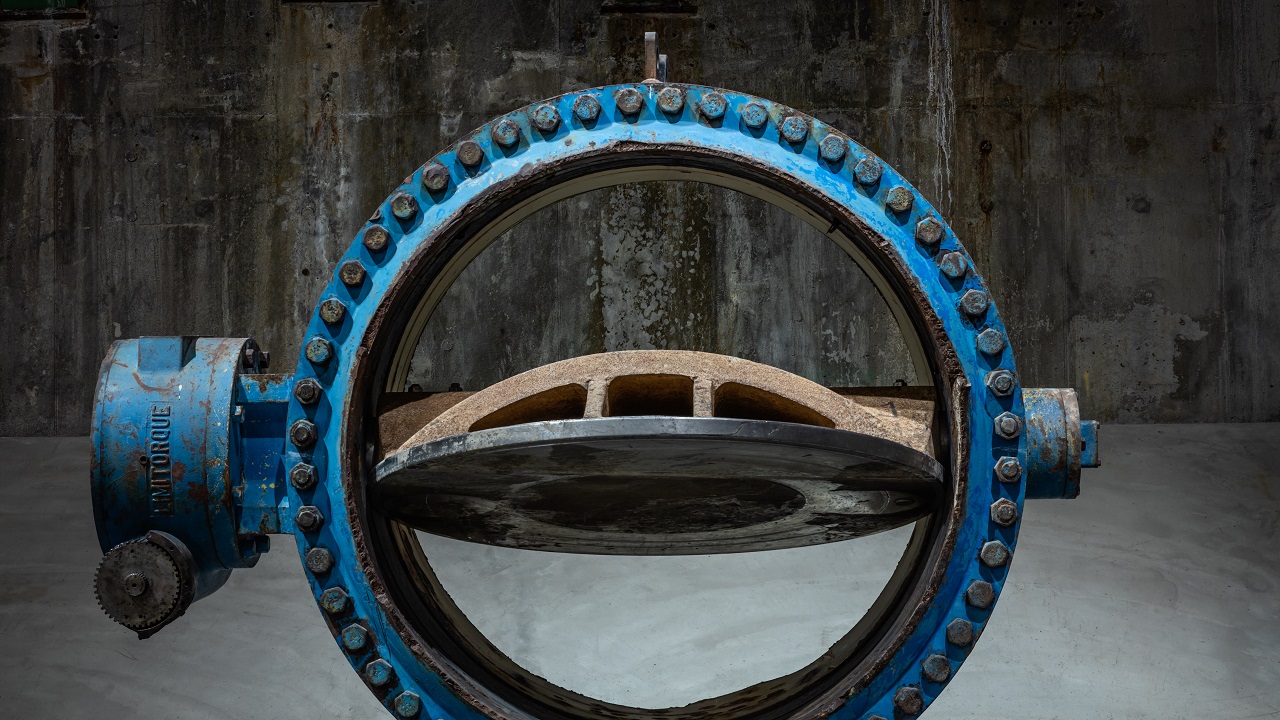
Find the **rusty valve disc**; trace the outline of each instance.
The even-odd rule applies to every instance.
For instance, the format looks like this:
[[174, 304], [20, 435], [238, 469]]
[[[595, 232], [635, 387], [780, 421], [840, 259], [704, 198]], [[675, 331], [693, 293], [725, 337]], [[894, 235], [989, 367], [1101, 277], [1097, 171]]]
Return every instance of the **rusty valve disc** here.
[[431, 534], [494, 545], [551, 551], [623, 555], [670, 555], [757, 551], [813, 545], [859, 537], [909, 524], [932, 512], [943, 496], [942, 468], [934, 459], [904, 446], [860, 433], [775, 421], [650, 416], [582, 419], [531, 423], [442, 438], [398, 452], [377, 465], [372, 502], [383, 514]]

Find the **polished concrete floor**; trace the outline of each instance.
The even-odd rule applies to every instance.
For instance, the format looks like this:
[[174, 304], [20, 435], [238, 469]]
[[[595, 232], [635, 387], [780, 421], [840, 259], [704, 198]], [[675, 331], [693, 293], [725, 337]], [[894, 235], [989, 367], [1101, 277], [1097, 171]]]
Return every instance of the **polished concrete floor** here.
[[[1280, 425], [1106, 426], [1102, 440], [1104, 467], [1086, 474], [1084, 492], [1076, 501], [1035, 501], [1029, 505], [1007, 590], [983, 639], [927, 717], [937, 719], [1280, 718], [1280, 475], [1273, 462], [1280, 449]], [[381, 710], [340, 655], [308, 593], [292, 542], [284, 541], [253, 570], [236, 572], [223, 590], [197, 604], [179, 622], [144, 642], [112, 623], [96, 607], [90, 583], [99, 556], [87, 492], [88, 445], [85, 439], [0, 439], [0, 718], [212, 719], [380, 717]], [[514, 658], [559, 683], [648, 707], [732, 688], [807, 661], [852, 622], [885, 570], [875, 564], [898, 539], [887, 534], [867, 545], [857, 541], [801, 551], [724, 557], [611, 562], [425, 540], [448, 588], [477, 625]]]

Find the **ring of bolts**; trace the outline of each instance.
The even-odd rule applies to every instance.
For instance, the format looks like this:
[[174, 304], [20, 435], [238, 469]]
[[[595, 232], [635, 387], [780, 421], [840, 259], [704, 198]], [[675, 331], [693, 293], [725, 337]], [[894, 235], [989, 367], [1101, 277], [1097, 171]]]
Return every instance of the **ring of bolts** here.
[[[350, 616], [353, 604], [346, 590], [336, 585], [321, 592], [320, 606], [338, 630], [341, 644], [355, 662], [364, 662], [363, 677], [374, 688], [384, 690], [397, 679], [392, 665], [375, 654], [376, 644], [363, 621]], [[294, 522], [312, 546], [305, 553], [305, 567], [320, 583], [335, 565], [331, 551], [318, 543], [325, 518], [318, 506], [307, 504], [298, 508]], [[1022, 465], [1015, 455], [1023, 420], [1007, 410], [993, 419], [993, 437], [1011, 444], [992, 468], [1001, 485], [1016, 485], [1022, 478]], [[389, 248], [392, 237], [378, 210], [360, 236], [362, 244], [376, 260]], [[453, 180], [449, 170], [437, 160], [423, 166], [420, 183], [427, 196], [439, 201]], [[982, 289], [970, 288], [961, 293], [956, 303], [961, 313], [976, 325], [982, 321], [990, 306], [989, 294]], [[455, 155], [465, 175], [472, 178], [484, 171], [485, 152], [479, 143], [467, 138], [456, 146]], [[523, 139], [520, 124], [508, 116], [489, 125], [489, 135], [502, 152], [515, 149]], [[335, 273], [356, 302], [370, 270], [359, 260], [353, 259], [342, 262]], [[832, 131], [818, 143], [818, 156], [834, 171], [848, 154], [850, 140]], [[795, 146], [806, 142], [813, 119], [795, 112], [780, 119], [779, 137]], [[305, 344], [304, 354], [320, 375], [336, 354], [333, 340], [314, 334]], [[936, 258], [940, 273], [954, 283], [963, 283], [971, 266], [964, 252], [953, 249]], [[1002, 540], [986, 540], [978, 550], [978, 562], [992, 570], [1003, 570], [1011, 559], [1011, 550]], [[707, 91], [697, 97], [696, 113], [713, 125], [723, 119], [729, 104], [721, 92]], [[763, 103], [749, 101], [737, 110], [747, 133], [759, 138], [771, 118]], [[321, 474], [313, 462], [301, 460], [289, 470], [290, 485], [300, 493], [314, 493]], [[544, 135], [554, 134], [563, 121], [555, 105], [543, 102], [528, 113], [531, 127]], [[318, 443], [319, 431], [313, 420], [299, 419], [290, 426], [289, 440], [303, 456]], [[894, 693], [893, 705], [904, 717], [922, 713], [925, 701], [919, 686], [905, 684]], [[914, 239], [924, 248], [936, 250], [947, 233], [942, 223], [930, 215], [915, 224]], [[949, 679], [954, 667], [944, 652], [935, 652], [924, 659], [920, 670], [925, 681], [941, 684]], [[1015, 394], [1018, 380], [1010, 370], [999, 368], [987, 372], [984, 385], [995, 398], [1009, 398]], [[340, 298], [329, 296], [320, 303], [318, 314], [323, 324], [337, 336], [349, 309]], [[632, 123], [646, 106], [643, 92], [626, 86], [614, 93], [615, 106]], [[603, 109], [595, 94], [582, 94], [572, 103], [573, 116], [588, 129], [595, 126]], [[945, 627], [946, 642], [959, 648], [969, 648], [978, 633], [971, 621], [958, 616]], [[974, 344], [981, 355], [998, 356], [1007, 345], [1005, 334], [993, 327], [985, 327], [975, 333]], [[884, 207], [897, 216], [907, 215], [914, 205], [915, 192], [898, 184], [885, 192]], [[974, 580], [964, 592], [966, 604], [985, 610], [995, 602], [996, 590], [988, 580]], [[656, 108], [665, 115], [680, 115], [686, 104], [685, 89], [669, 86], [657, 92]], [[391, 709], [401, 718], [417, 718], [423, 706], [419, 695], [405, 688], [389, 700]], [[294, 384], [293, 397], [304, 406], [317, 406], [325, 392], [317, 379], [303, 376]], [[1017, 503], [1002, 497], [991, 504], [990, 523], [1000, 528], [1012, 528], [1018, 521]], [[884, 167], [870, 155], [856, 162], [851, 174], [857, 182], [867, 187], [879, 183]], [[400, 221], [412, 221], [420, 210], [417, 198], [400, 191], [390, 198], [390, 213]], [[865, 720], [886, 720], [880, 715], [868, 715]]]

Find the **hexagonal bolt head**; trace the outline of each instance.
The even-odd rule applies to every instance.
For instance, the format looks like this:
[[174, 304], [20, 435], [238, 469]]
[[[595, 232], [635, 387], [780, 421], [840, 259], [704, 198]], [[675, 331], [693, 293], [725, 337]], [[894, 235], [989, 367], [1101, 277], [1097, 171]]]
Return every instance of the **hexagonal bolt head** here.
[[886, 200], [886, 206], [895, 213], [904, 213], [910, 210], [914, 201], [914, 197], [911, 191], [904, 186], [894, 186], [888, 193]]
[[668, 87], [661, 90], [657, 96], [657, 104], [661, 111], [669, 115], [674, 115], [678, 114], [682, 111], [685, 104], [685, 100], [684, 93], [678, 88], [672, 87]]
[[490, 132], [491, 138], [495, 143], [504, 148], [511, 148], [517, 145], [520, 139], [521, 133], [519, 124], [511, 118], [505, 118], [491, 125]]
[[435, 193], [439, 193], [447, 188], [450, 180], [449, 172], [446, 168], [438, 163], [432, 163], [425, 166], [421, 178], [421, 184], [428, 192]]
[[389, 243], [390, 237], [389, 232], [382, 225], [372, 225], [363, 232], [362, 239], [364, 246], [372, 252], [379, 252], [385, 249]]
[[640, 92], [633, 88], [623, 88], [615, 93], [614, 97], [616, 106], [624, 115], [631, 116], [639, 114], [644, 106], [644, 99]]
[[1019, 481], [1022, 475], [1023, 470], [1020, 462], [1017, 458], [1009, 456], [1003, 456], [997, 460], [994, 468], [997, 476], [1000, 481], [1006, 483], [1013, 483]]
[[555, 132], [561, 122], [561, 118], [558, 111], [555, 106], [547, 103], [543, 103], [536, 107], [530, 116], [530, 122], [536, 129], [543, 133], [549, 134]]
[[419, 696], [412, 692], [408, 691], [404, 691], [397, 696], [393, 703], [395, 712], [399, 717], [406, 718], [415, 718], [421, 710], [421, 702]]
[[320, 600], [320, 605], [325, 612], [332, 615], [340, 614], [346, 611], [350, 605], [350, 597], [343, 588], [336, 587], [326, 589], [321, 595]]
[[295, 515], [295, 523], [297, 527], [305, 532], [312, 532], [319, 529], [323, 523], [324, 517], [318, 507], [311, 505], [304, 505], [298, 509]]
[[484, 158], [484, 154], [483, 150], [478, 143], [473, 140], [467, 140], [460, 143], [456, 152], [456, 156], [463, 165], [469, 168], [474, 168], [480, 165]]
[[985, 609], [991, 606], [995, 599], [995, 592], [993, 587], [989, 582], [980, 580], [972, 582], [966, 591], [965, 595], [967, 603], [979, 609]]
[[957, 280], [964, 277], [968, 271], [968, 263], [962, 253], [958, 252], [947, 252], [939, 260], [939, 266], [942, 273], [950, 279]]
[[717, 92], [709, 92], [702, 95], [698, 102], [698, 108], [701, 114], [709, 120], [720, 120], [724, 115], [727, 108], [727, 102], [723, 95]]
[[305, 559], [305, 563], [308, 570], [316, 575], [323, 575], [328, 573], [332, 569], [334, 562], [332, 555], [326, 548], [313, 548], [307, 551]]
[[867, 185], [871, 185], [876, 183], [880, 180], [883, 170], [882, 165], [876, 160], [872, 158], [864, 158], [857, 163], [855, 167], [854, 174], [860, 184]]
[[785, 140], [792, 144], [798, 144], [804, 142], [808, 135], [809, 131], [810, 123], [807, 118], [797, 115], [791, 115], [783, 120], [780, 129], [780, 133]]
[[1010, 556], [1010, 552], [1006, 545], [999, 541], [987, 541], [982, 547], [979, 554], [980, 561], [989, 568], [999, 568], [1004, 566], [1009, 562]]
[[390, 663], [383, 659], [377, 659], [367, 664], [364, 671], [365, 676], [368, 682], [377, 687], [381, 687], [390, 683], [395, 678], [395, 673]]
[[593, 95], [582, 95], [577, 98], [574, 103], [573, 108], [574, 115], [581, 121], [585, 123], [594, 122], [599, 117], [601, 110], [601, 105], [598, 99]]
[[1018, 509], [1016, 503], [1006, 498], [1001, 498], [993, 503], [990, 507], [990, 515], [992, 522], [1003, 527], [1008, 527], [1014, 525], [1018, 518]]
[[317, 403], [322, 393], [322, 389], [319, 383], [313, 378], [304, 378], [296, 383], [293, 392], [295, 398], [301, 403], [305, 405], [309, 405]]
[[391, 210], [394, 216], [401, 220], [407, 220], [412, 218], [418, 213], [418, 205], [417, 201], [413, 196], [406, 193], [398, 193], [391, 199]]
[[949, 660], [943, 654], [933, 654], [925, 658], [922, 664], [922, 674], [928, 680], [934, 683], [944, 683], [949, 679], [951, 672], [951, 668]]
[[301, 449], [306, 449], [314, 446], [318, 438], [317, 429], [314, 423], [309, 420], [301, 419], [296, 421], [291, 425], [289, 436], [292, 443], [297, 447]]
[[978, 317], [984, 314], [989, 306], [989, 297], [987, 293], [980, 290], [970, 289], [963, 294], [959, 303], [959, 307], [963, 313], [971, 317]]
[[368, 642], [369, 636], [368, 631], [362, 626], [353, 624], [345, 627], [341, 632], [341, 643], [349, 652], [356, 652], [364, 648]]
[[939, 243], [944, 234], [943, 224], [934, 218], [930, 217], [926, 217], [917, 223], [914, 234], [915, 239], [921, 244], [926, 245], [935, 245]]
[[314, 335], [307, 343], [305, 347], [305, 355], [312, 363], [321, 364], [328, 363], [332, 356], [333, 352], [333, 345], [329, 340]]
[[761, 104], [752, 102], [747, 104], [740, 112], [743, 124], [750, 129], [757, 130], [762, 128], [768, 123], [768, 113], [765, 107]]
[[307, 490], [315, 486], [318, 481], [318, 474], [316, 469], [313, 465], [303, 462], [299, 462], [292, 467], [289, 474], [290, 483], [296, 490]]
[[350, 260], [345, 262], [340, 266], [339, 275], [342, 282], [349, 287], [355, 287], [361, 285], [365, 279], [366, 273], [365, 269], [361, 263], [357, 260]]
[[1006, 346], [1006, 340], [1003, 333], [993, 328], [987, 328], [980, 332], [976, 339], [976, 346], [979, 351], [986, 355], [993, 356], [998, 355], [1003, 351]]
[[910, 716], [917, 715], [923, 711], [923, 699], [919, 688], [912, 686], [905, 686], [898, 689], [894, 697], [894, 705], [902, 714]]
[[997, 416], [993, 421], [994, 431], [997, 436], [1006, 440], [1012, 440], [1018, 437], [1022, 428], [1022, 422], [1020, 418], [1013, 414], [1006, 411]]
[[825, 136], [819, 144], [819, 154], [822, 159], [830, 163], [838, 163], [846, 156], [848, 149], [848, 143], [847, 139], [834, 133]]
[[956, 618], [949, 623], [946, 630], [946, 638], [948, 642], [959, 647], [967, 647], [974, 641], [974, 629], [972, 623], [966, 619], [960, 618]]
[[1016, 379], [1013, 373], [1006, 369], [998, 369], [988, 372], [985, 378], [984, 383], [988, 390], [993, 394], [999, 397], [1007, 397], [1012, 394], [1016, 386]]
[[341, 323], [345, 315], [346, 307], [341, 301], [336, 298], [328, 298], [321, 303], [320, 308], [320, 317], [326, 324], [335, 325]]

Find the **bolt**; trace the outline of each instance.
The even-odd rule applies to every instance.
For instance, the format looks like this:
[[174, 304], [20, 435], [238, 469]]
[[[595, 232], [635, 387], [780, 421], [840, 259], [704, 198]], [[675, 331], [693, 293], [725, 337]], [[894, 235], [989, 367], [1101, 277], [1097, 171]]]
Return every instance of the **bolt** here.
[[766, 108], [761, 104], [752, 102], [746, 105], [741, 112], [742, 122], [749, 128], [755, 130], [763, 128], [766, 124], [768, 120], [768, 114]]
[[413, 718], [417, 716], [421, 709], [421, 704], [419, 696], [412, 692], [408, 691], [404, 691], [397, 696], [394, 701], [394, 707], [396, 714], [403, 718]]
[[946, 638], [948, 642], [960, 647], [966, 647], [972, 643], [974, 638], [974, 630], [971, 622], [962, 618], [956, 618], [949, 623], [946, 630]]
[[314, 423], [309, 420], [301, 419], [294, 422], [290, 429], [290, 438], [292, 443], [297, 447], [301, 449], [306, 449], [311, 447], [317, 442], [317, 429]]
[[877, 183], [881, 177], [882, 173], [882, 166], [878, 161], [872, 158], [864, 158], [857, 163], [855, 167], [854, 173], [858, 181], [864, 185], [871, 185]]
[[684, 93], [678, 88], [672, 87], [668, 87], [661, 90], [658, 94], [657, 99], [657, 103], [660, 109], [665, 113], [671, 115], [675, 115], [680, 113], [684, 107], [685, 101]]
[[632, 88], [624, 88], [614, 93], [615, 104], [622, 113], [629, 116], [638, 114], [642, 109], [644, 105], [644, 99], [640, 92]]
[[983, 291], [974, 289], [970, 289], [963, 294], [959, 304], [961, 311], [967, 315], [975, 318], [985, 313], [989, 304], [989, 296]]
[[998, 355], [1005, 349], [1006, 343], [1004, 334], [995, 328], [987, 328], [980, 332], [977, 337], [976, 342], [978, 350], [984, 354], [989, 355]]
[[368, 632], [363, 626], [352, 624], [344, 628], [341, 633], [341, 642], [346, 649], [351, 652], [356, 652], [362, 649], [366, 646], [368, 639]]
[[934, 245], [940, 242], [944, 234], [944, 229], [941, 223], [933, 217], [926, 217], [917, 223], [915, 230], [915, 239], [920, 243], [926, 245]]
[[894, 704], [900, 712], [906, 715], [918, 715], [923, 709], [923, 699], [919, 689], [913, 686], [905, 686], [898, 689], [894, 697]]
[[950, 279], [955, 280], [962, 278], [967, 272], [968, 268], [968, 264], [963, 254], [959, 252], [948, 252], [941, 257], [939, 261], [941, 272]]
[[328, 298], [321, 303], [320, 308], [320, 315], [323, 321], [331, 325], [340, 323], [345, 315], [346, 308], [344, 304], [336, 298]]
[[505, 118], [493, 124], [490, 129], [490, 135], [493, 141], [504, 148], [510, 148], [516, 146], [520, 139], [520, 127], [518, 123], [511, 118]]
[[819, 144], [819, 153], [822, 158], [830, 163], [836, 163], [842, 160], [846, 156], [848, 144], [846, 139], [834, 133], [825, 136]]
[[340, 266], [339, 275], [343, 283], [350, 287], [356, 287], [363, 283], [366, 273], [365, 269], [361, 263], [357, 260], [350, 260], [345, 262]]
[[944, 683], [949, 679], [951, 672], [951, 668], [950, 663], [944, 655], [935, 653], [927, 657], [922, 663], [922, 672], [925, 678], [934, 683]]
[[365, 676], [369, 683], [377, 687], [385, 686], [392, 681], [395, 675], [394, 670], [390, 664], [384, 659], [377, 659], [367, 664], [365, 668]]
[[327, 573], [332, 569], [334, 562], [332, 555], [327, 549], [318, 547], [309, 549], [305, 558], [305, 564], [309, 571], [316, 575], [322, 575]]
[[484, 154], [482, 149], [478, 143], [473, 140], [466, 140], [459, 144], [456, 155], [459, 161], [466, 167], [473, 168], [481, 164], [484, 158]]
[[1010, 558], [1010, 552], [1006, 545], [999, 541], [987, 541], [981, 548], [979, 555], [981, 562], [988, 567], [993, 568], [997, 568], [1005, 566], [1008, 562]]
[[372, 225], [364, 231], [362, 239], [366, 248], [373, 252], [379, 252], [386, 248], [389, 242], [389, 233], [382, 225]]
[[786, 141], [793, 144], [798, 144], [804, 142], [808, 135], [809, 131], [809, 121], [805, 118], [799, 115], [791, 115], [784, 120], [780, 129], [781, 134]]
[[320, 600], [320, 605], [325, 612], [335, 615], [345, 612], [350, 603], [350, 599], [345, 590], [339, 587], [327, 588], [321, 595]]
[[996, 474], [1001, 482], [1016, 482], [1021, 478], [1022, 472], [1022, 467], [1018, 459], [1014, 457], [1004, 456], [997, 460], [995, 467]]
[[251, 345], [247, 345], [242, 349], [241, 358], [242, 367], [247, 370], [253, 370], [258, 363], [258, 353], [256, 348]]
[[1003, 527], [1008, 527], [1014, 525], [1018, 518], [1018, 509], [1016, 503], [1006, 498], [1000, 498], [991, 505], [990, 510], [991, 521]]
[[990, 607], [995, 599], [994, 587], [988, 582], [979, 580], [971, 583], [967, 590], [965, 596], [968, 603], [973, 606], [982, 609]]
[[561, 120], [560, 116], [555, 106], [547, 103], [544, 103], [535, 108], [530, 117], [531, 123], [535, 128], [544, 133], [549, 134], [555, 132]]
[[406, 193], [398, 193], [391, 199], [391, 210], [394, 216], [401, 220], [407, 220], [412, 218], [418, 212], [418, 205], [416, 200], [413, 196]]
[[142, 573], [136, 572], [132, 572], [125, 576], [122, 582], [125, 592], [131, 597], [138, 598], [147, 590], [149, 583], [147, 579]]
[[307, 358], [312, 362], [318, 364], [325, 364], [332, 358], [333, 347], [332, 343], [322, 337], [314, 336], [307, 343], [305, 347], [305, 353]]
[[996, 369], [987, 373], [984, 383], [990, 392], [999, 397], [1006, 397], [1012, 394], [1016, 384], [1016, 379], [1011, 371], [1004, 369]]
[[320, 397], [322, 389], [318, 382], [312, 378], [304, 378], [295, 385], [293, 392], [296, 399], [301, 403], [305, 405], [310, 405], [316, 403]]
[[422, 174], [421, 185], [430, 192], [439, 193], [447, 188], [450, 180], [449, 173], [445, 167], [438, 163], [433, 162], [425, 167]]
[[318, 481], [318, 474], [316, 469], [313, 465], [303, 462], [299, 462], [292, 467], [289, 475], [291, 485], [298, 490], [306, 490], [314, 486]]
[[1015, 415], [1006, 411], [997, 416], [994, 420], [994, 431], [1000, 437], [1007, 440], [1013, 440], [1020, 434], [1022, 426], [1022, 420]]
[[886, 204], [894, 213], [904, 213], [911, 209], [914, 201], [914, 197], [910, 190], [904, 186], [894, 186], [888, 193], [886, 200]]
[[703, 116], [710, 120], [718, 120], [722, 118], [725, 113], [727, 106], [727, 102], [723, 95], [717, 92], [712, 91], [702, 95], [698, 102], [698, 107]]
[[601, 106], [599, 100], [593, 95], [581, 95], [575, 101], [573, 107], [573, 111], [576, 117], [581, 121], [585, 123], [590, 123], [596, 121], [601, 111]]
[[298, 527], [305, 532], [311, 532], [319, 529], [324, 519], [323, 515], [317, 506], [310, 505], [305, 505], [300, 507], [295, 515], [295, 522]]

